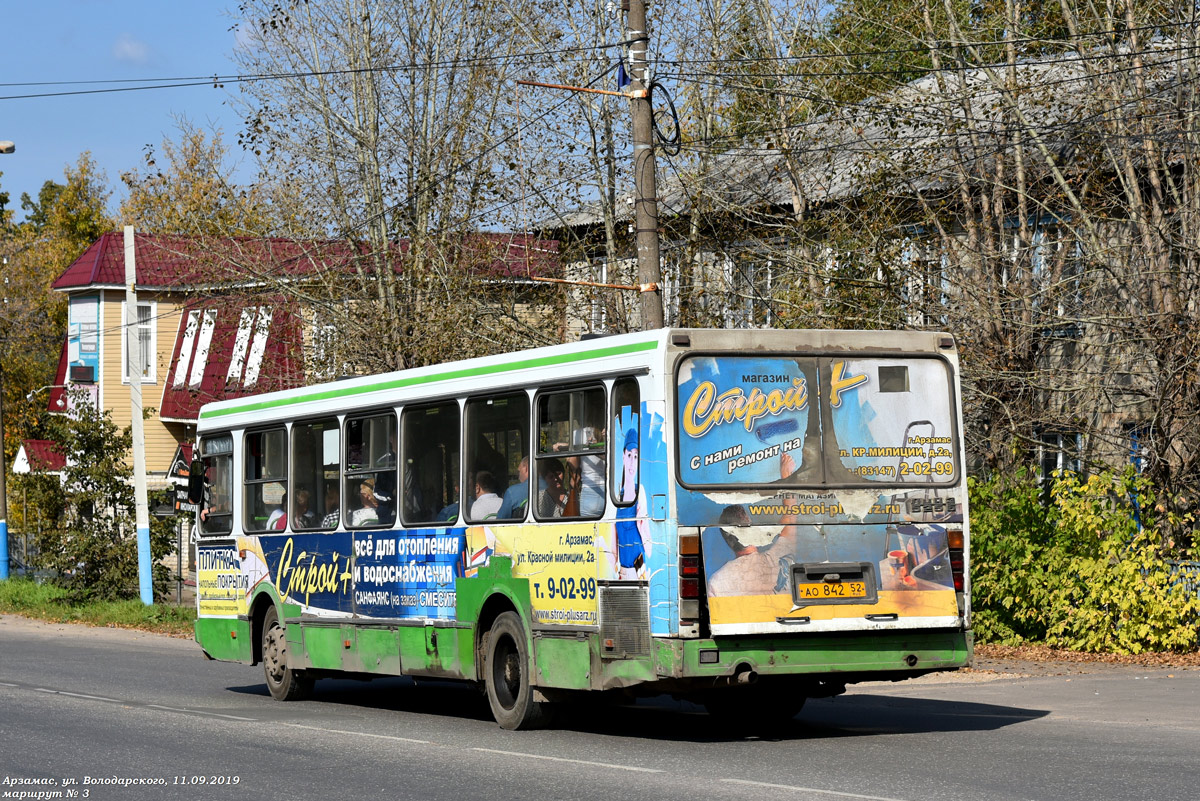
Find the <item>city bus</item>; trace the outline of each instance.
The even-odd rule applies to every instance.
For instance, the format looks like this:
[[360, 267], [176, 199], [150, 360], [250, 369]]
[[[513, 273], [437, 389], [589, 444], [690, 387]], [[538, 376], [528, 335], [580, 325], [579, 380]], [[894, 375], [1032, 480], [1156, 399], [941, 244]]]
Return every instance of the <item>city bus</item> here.
[[666, 329], [611, 336], [211, 403], [200, 410], [192, 495], [197, 504], [197, 640], [207, 657], [263, 665], [267, 687], [276, 700], [304, 699], [320, 678], [437, 677], [481, 685], [497, 723], [510, 730], [545, 725], [558, 704], [589, 692], [625, 698], [667, 693], [705, 706], [711, 714], [749, 723], [791, 720], [807, 699], [840, 694], [850, 682], [903, 679], [969, 665], [973, 649], [969, 601], [969, 534], [956, 345], [948, 333], [915, 332]]

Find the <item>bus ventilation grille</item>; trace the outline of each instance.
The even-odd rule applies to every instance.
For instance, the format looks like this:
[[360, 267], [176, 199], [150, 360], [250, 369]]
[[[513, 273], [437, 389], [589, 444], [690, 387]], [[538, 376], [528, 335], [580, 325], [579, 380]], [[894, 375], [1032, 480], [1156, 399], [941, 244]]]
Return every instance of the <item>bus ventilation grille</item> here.
[[599, 604], [601, 655], [605, 658], [648, 658], [650, 653], [649, 617], [648, 608], [648, 588], [644, 586], [601, 586], [599, 590]]

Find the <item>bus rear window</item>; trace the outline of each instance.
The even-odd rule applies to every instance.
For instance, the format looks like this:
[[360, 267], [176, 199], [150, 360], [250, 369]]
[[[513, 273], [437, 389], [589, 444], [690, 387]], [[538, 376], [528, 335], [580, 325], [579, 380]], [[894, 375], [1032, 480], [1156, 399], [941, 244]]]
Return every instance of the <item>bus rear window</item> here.
[[834, 448], [825, 447], [840, 475], [838, 483], [846, 483], [856, 478], [867, 482], [945, 484], [957, 480], [955, 420], [949, 372], [945, 363], [935, 358], [847, 360], [844, 364], [844, 376], [862, 376], [862, 382], [837, 405], [831, 405]]
[[681, 481], [688, 486], [856, 486], [880, 482], [950, 484], [957, 479], [955, 419], [949, 367], [937, 358], [867, 358], [755, 356], [715, 357], [696, 356], [683, 362], [676, 378]]

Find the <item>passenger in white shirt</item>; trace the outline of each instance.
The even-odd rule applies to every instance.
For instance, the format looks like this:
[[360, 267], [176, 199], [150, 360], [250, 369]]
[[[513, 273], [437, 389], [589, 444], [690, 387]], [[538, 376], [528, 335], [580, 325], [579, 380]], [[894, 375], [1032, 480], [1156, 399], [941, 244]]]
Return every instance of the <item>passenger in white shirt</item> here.
[[484, 470], [476, 473], [474, 490], [475, 498], [470, 509], [470, 519], [476, 521], [495, 518], [503, 502], [498, 492], [498, 486], [496, 480], [491, 472]]

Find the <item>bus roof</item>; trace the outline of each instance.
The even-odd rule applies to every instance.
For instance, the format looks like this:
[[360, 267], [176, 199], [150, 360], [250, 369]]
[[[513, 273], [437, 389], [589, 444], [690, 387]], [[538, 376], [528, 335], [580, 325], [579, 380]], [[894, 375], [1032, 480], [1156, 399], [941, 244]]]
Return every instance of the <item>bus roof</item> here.
[[668, 329], [618, 335], [385, 373], [340, 380], [204, 405], [200, 411], [198, 427], [200, 431], [221, 427], [237, 427], [276, 418], [288, 419], [300, 415], [333, 413], [351, 399], [358, 405], [389, 404], [410, 397], [439, 397], [471, 392], [481, 378], [487, 378], [489, 387], [520, 387], [552, 380], [569, 380], [571, 376], [645, 368], [653, 361], [650, 354], [663, 348]]
[[198, 416], [198, 432], [345, 411], [347, 399], [353, 399], [355, 406], [391, 405], [411, 399], [447, 397], [480, 392], [479, 380], [486, 378], [488, 389], [517, 388], [596, 375], [649, 369], [652, 365], [661, 364], [668, 344], [701, 350], [762, 350], [803, 348], [824, 351], [886, 350], [912, 352], [953, 352], [953, 340], [949, 334], [919, 331], [898, 331], [719, 329], [666, 329], [600, 337], [580, 341], [329, 382], [203, 405]]

